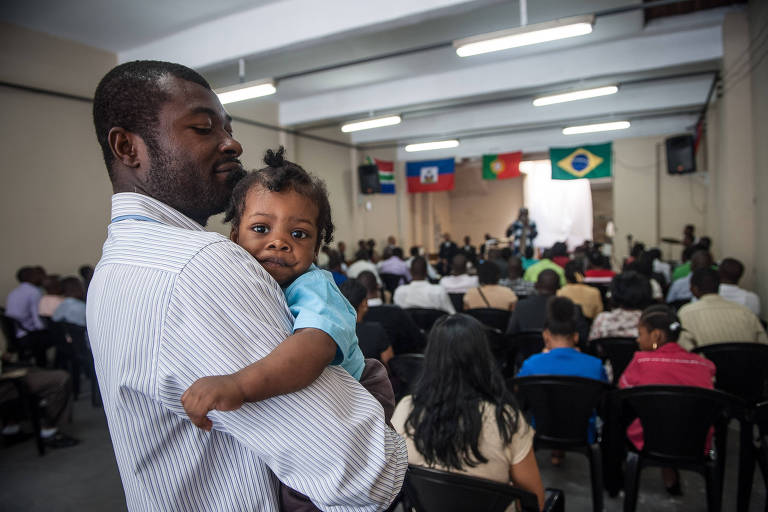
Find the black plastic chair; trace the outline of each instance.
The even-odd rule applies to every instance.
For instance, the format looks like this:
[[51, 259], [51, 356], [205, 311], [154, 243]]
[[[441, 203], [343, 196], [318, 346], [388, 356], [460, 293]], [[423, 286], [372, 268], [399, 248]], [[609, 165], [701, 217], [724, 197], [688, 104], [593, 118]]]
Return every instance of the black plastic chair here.
[[591, 442], [588, 437], [589, 420], [601, 403], [604, 394], [611, 388], [607, 383], [591, 379], [577, 377], [544, 375], [546, 376], [529, 376], [512, 379], [508, 382], [524, 411], [531, 413], [535, 422], [535, 449], [546, 448], [574, 451], [585, 454], [589, 460], [593, 508], [594, 512], [601, 512], [603, 508], [603, 496], [602, 451], [597, 441]]
[[[757, 405], [755, 409], [754, 419], [759, 429], [759, 440], [755, 449], [764, 484], [768, 492], [768, 400]], [[768, 500], [766, 500], [765, 511], [768, 512]]]
[[19, 361], [29, 365], [34, 357], [33, 352], [29, 346], [25, 346], [20, 340], [17, 334], [18, 321], [5, 315], [5, 309], [0, 307], [0, 326], [8, 344], [7, 349], [9, 353], [16, 353]]
[[36, 395], [32, 394], [24, 378], [27, 372], [26, 368], [17, 368], [4, 371], [0, 376], [0, 386], [11, 386], [15, 387], [18, 397], [18, 402], [31, 422], [35, 437], [38, 455], [43, 456], [45, 453], [45, 444], [40, 432], [41, 427], [40, 414], [40, 398]]
[[[756, 343], [719, 343], [695, 348], [693, 352], [703, 355], [716, 365], [716, 388], [737, 396], [745, 401], [746, 408], [737, 417], [740, 423], [739, 464], [737, 502], [737, 510], [748, 511], [752, 486], [756, 453], [754, 449], [753, 437], [755, 405], [768, 399], [768, 346]], [[722, 445], [726, 444], [723, 438]]]
[[473, 317], [485, 325], [498, 330], [502, 331], [506, 330], [511, 313], [510, 311], [491, 308], [474, 308], [463, 311], [464, 313]]
[[632, 388], [615, 391], [624, 427], [635, 418], [639, 418], [643, 428], [644, 445], [641, 452], [628, 452], [626, 463], [624, 512], [633, 512], [636, 508], [639, 486], [639, 479], [642, 469], [647, 466], [673, 467], [696, 471], [705, 477], [709, 512], [721, 511], [723, 474], [718, 459], [722, 455], [717, 452], [705, 453], [706, 440], [711, 427], [716, 426], [716, 432], [723, 432], [733, 408], [740, 407], [741, 399], [722, 391], [683, 386], [640, 386]]
[[449, 297], [456, 312], [463, 312], [464, 309], [463, 300], [465, 293], [448, 293]]
[[[538, 502], [535, 495], [514, 486], [485, 479], [416, 466], [409, 465], [404, 488], [405, 510], [419, 512], [502, 512], [514, 501], [519, 502], [521, 512], [539, 512]], [[562, 491], [557, 489], [546, 489], [543, 512], [565, 512], [565, 497]]]
[[406, 311], [411, 317], [420, 329], [426, 334], [431, 330], [433, 324], [440, 318], [448, 314], [446, 311], [428, 308], [407, 308]]
[[636, 338], [632, 337], [605, 337], [591, 340], [587, 351], [604, 361], [609, 361], [611, 365], [613, 373], [612, 384], [617, 385], [619, 378], [631, 361], [635, 353], [638, 349]]
[[79, 398], [81, 377], [82, 373], [90, 380], [92, 406], [101, 406], [101, 398], [96, 376], [93, 357], [87, 339], [87, 332], [86, 327], [66, 322], [51, 322], [51, 330], [56, 342], [56, 367], [68, 370], [71, 376], [73, 393], [75, 400]]
[[424, 354], [401, 354], [393, 357], [388, 363], [391, 374], [398, 381], [393, 383], [393, 387], [398, 401], [404, 396], [410, 393], [415, 383], [421, 375], [424, 365]]
[[517, 373], [522, 364], [528, 357], [541, 352], [544, 348], [544, 341], [541, 331], [522, 331], [513, 335], [510, 342], [512, 346], [510, 355], [513, 359], [514, 373]]
[[487, 329], [487, 336], [491, 350], [502, 372], [505, 377], [510, 377], [514, 375], [514, 361], [510, 356], [513, 352], [513, 346], [510, 342], [510, 337], [505, 334], [511, 311], [489, 308], [475, 308], [464, 311], [464, 313], [475, 318], [483, 324]]
[[400, 284], [404, 279], [402, 275], [387, 273], [380, 273], [379, 275], [383, 284], [385, 289], [390, 293], [390, 302], [395, 290]]

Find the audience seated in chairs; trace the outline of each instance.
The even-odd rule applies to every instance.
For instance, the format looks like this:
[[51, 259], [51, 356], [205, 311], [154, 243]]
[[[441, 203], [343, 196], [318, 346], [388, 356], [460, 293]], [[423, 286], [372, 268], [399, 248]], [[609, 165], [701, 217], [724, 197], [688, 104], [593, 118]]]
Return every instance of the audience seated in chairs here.
[[713, 266], [713, 259], [711, 253], [705, 249], [696, 249], [691, 257], [690, 264], [691, 273], [674, 281], [670, 287], [665, 302], [670, 303], [686, 300], [690, 301], [693, 297], [690, 280], [694, 271], [700, 269], [709, 268]]
[[615, 309], [598, 314], [591, 327], [589, 339], [616, 337], [634, 337], [638, 335], [637, 326], [643, 309], [651, 304], [651, 287], [647, 278], [635, 271], [628, 271], [614, 277], [611, 283], [611, 298]]
[[527, 281], [523, 278], [523, 267], [522, 260], [517, 256], [510, 256], [507, 263], [507, 277], [499, 280], [499, 284], [510, 288], [516, 295], [519, 300], [527, 297], [535, 293], [534, 283]]
[[[657, 384], [662, 384], [699, 387], [713, 389], [713, 382], [715, 375], [715, 364], [698, 355], [689, 353], [677, 343], [682, 331], [681, 323], [675, 313], [667, 305], [654, 305], [643, 311], [637, 325], [639, 350], [619, 379], [619, 388], [625, 388]], [[679, 476], [676, 471], [664, 468], [662, 472], [663, 480], [668, 492], [673, 495], [681, 494]], [[643, 431], [639, 420], [635, 420], [627, 429], [627, 437], [639, 452], [643, 447]]]
[[430, 284], [426, 278], [426, 260], [420, 256], [414, 258], [411, 267], [412, 282], [398, 287], [393, 296], [393, 303], [403, 308], [426, 308], [442, 310], [450, 314], [454, 314], [455, 310], [446, 290], [443, 286]]
[[397, 305], [387, 305], [383, 303], [375, 277], [371, 272], [364, 271], [359, 274], [357, 281], [366, 288], [368, 309], [364, 316], [364, 322], [376, 322], [382, 325], [387, 332], [395, 354], [397, 355], [409, 353], [423, 353], [426, 343], [424, 336], [407, 312]]
[[406, 263], [403, 259], [403, 253], [402, 249], [398, 247], [391, 248], [391, 254], [389, 258], [385, 259], [378, 263], [377, 268], [380, 275], [387, 274], [398, 276], [400, 279], [398, 284], [404, 284], [411, 281], [411, 276], [408, 265]]
[[[581, 377], [607, 382], [609, 381], [600, 359], [580, 352], [576, 347], [579, 336], [577, 323], [579, 318], [578, 309], [571, 300], [565, 297], [550, 297], [547, 304], [547, 315], [545, 327], [543, 334], [546, 352], [534, 355], [525, 360], [517, 376], [521, 377], [535, 375], [557, 375]], [[563, 451], [553, 451], [551, 459], [554, 465], [559, 465], [564, 455]], [[593, 417], [590, 424], [589, 440], [593, 443], [596, 438], [595, 418]]]
[[470, 276], [467, 272], [467, 259], [464, 254], [458, 253], [453, 258], [451, 262], [451, 275], [445, 276], [440, 280], [440, 285], [450, 294], [461, 294], [465, 293], [470, 289], [478, 286], [478, 280], [477, 276]]
[[583, 284], [583, 277], [579, 263], [576, 261], [569, 261], [565, 267], [565, 272], [567, 284], [557, 291], [557, 296], [568, 298], [581, 307], [582, 313], [588, 319], [593, 320], [597, 315], [603, 311], [603, 303], [599, 289], [589, 285]]
[[517, 303], [517, 297], [514, 292], [507, 287], [498, 285], [500, 272], [498, 266], [487, 260], [478, 266], [478, 274], [479, 286], [468, 290], [463, 297], [463, 305], [465, 310], [479, 308], [488, 308], [513, 311]]
[[365, 358], [374, 358], [386, 365], [394, 354], [390, 340], [386, 331], [382, 325], [376, 322], [364, 321], [364, 317], [368, 310], [367, 290], [357, 279], [347, 279], [339, 288], [341, 292], [357, 312], [356, 331], [359, 346]]
[[47, 365], [46, 349], [52, 346], [53, 342], [44, 324], [39, 315], [39, 305], [42, 295], [40, 288], [45, 278], [45, 271], [40, 267], [24, 267], [18, 270], [16, 277], [20, 284], [10, 292], [6, 300], [6, 309], [4, 314], [15, 322], [13, 337], [16, 346], [12, 348], [23, 353], [32, 353], [38, 366], [43, 367]]
[[690, 279], [691, 291], [699, 301], [683, 306], [678, 313], [684, 329], [680, 338], [680, 345], [689, 350], [696, 347], [718, 343], [733, 342], [751, 342], [768, 343], [768, 337], [759, 320], [747, 307], [728, 300], [718, 295], [719, 283], [718, 272], [708, 267], [695, 269]]
[[544, 490], [533, 450], [533, 429], [526, 423], [495, 364], [482, 325], [475, 319], [463, 314], [445, 317], [437, 322], [429, 335], [422, 378], [418, 381], [412, 394], [404, 398], [397, 406], [391, 422], [406, 439], [410, 464], [485, 478], [499, 482], [512, 484], [537, 496], [540, 508], [544, 502]]
[[744, 271], [744, 266], [740, 261], [733, 258], [726, 258], [719, 264], [719, 269], [720, 285], [718, 291], [719, 295], [728, 300], [744, 305], [758, 317], [761, 313], [761, 307], [759, 295], [739, 287], [738, 283], [742, 276]]

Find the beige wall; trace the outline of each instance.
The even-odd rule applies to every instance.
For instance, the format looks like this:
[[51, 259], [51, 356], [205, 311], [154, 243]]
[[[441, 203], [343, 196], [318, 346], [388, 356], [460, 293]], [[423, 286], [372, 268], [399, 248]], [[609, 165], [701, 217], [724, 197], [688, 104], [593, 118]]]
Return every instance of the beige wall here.
[[[751, 82], [753, 135], [754, 139], [755, 191], [756, 206], [755, 223], [755, 290], [762, 299], [762, 318], [768, 318], [768, 256], [768, 188], [768, 119], [768, 59], [762, 58], [760, 62], [755, 48], [751, 48], [752, 71]], [[756, 38], [758, 33], [768, 24], [768, 3], [763, 0], [750, 0], [749, 5], [749, 34], [751, 39]]]
[[[3, 156], [0, 214], [2, 218], [3, 255], [0, 261], [0, 301], [4, 303], [7, 293], [16, 285], [15, 272], [21, 265], [42, 264], [48, 271], [67, 275], [76, 274], [78, 267], [86, 263], [95, 264], [99, 259], [108, 219], [111, 188], [92, 126], [90, 103], [38, 94], [0, 86], [0, 110], [4, 113], [0, 122], [0, 146]], [[0, 28], [0, 80], [23, 85], [90, 97], [99, 80], [116, 62], [115, 55], [81, 45], [3, 24]]]

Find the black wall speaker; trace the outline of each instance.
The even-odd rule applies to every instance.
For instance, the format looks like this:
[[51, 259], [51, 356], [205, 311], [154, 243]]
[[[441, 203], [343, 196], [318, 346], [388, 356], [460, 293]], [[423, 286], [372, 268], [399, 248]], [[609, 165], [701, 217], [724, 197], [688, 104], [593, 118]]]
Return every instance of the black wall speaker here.
[[669, 174], [681, 174], [692, 173], [696, 171], [696, 167], [694, 151], [694, 138], [690, 135], [682, 135], [669, 138], [665, 140], [668, 171]]
[[379, 173], [377, 165], [360, 165], [358, 168], [358, 172], [361, 191], [364, 194], [370, 194], [379, 193], [381, 189], [379, 178]]

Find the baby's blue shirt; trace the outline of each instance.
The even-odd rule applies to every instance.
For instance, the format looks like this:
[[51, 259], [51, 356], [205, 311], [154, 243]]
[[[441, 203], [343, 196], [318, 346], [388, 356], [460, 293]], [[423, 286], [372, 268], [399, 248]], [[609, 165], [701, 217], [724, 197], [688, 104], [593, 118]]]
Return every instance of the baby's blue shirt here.
[[304, 328], [313, 328], [321, 330], [328, 334], [337, 344], [337, 351], [331, 365], [340, 365], [351, 375], [359, 381], [365, 364], [363, 355], [359, 347], [356, 335], [356, 311], [338, 289], [331, 274], [312, 265], [308, 270], [293, 281], [284, 291], [287, 303], [295, 319], [293, 331]]

